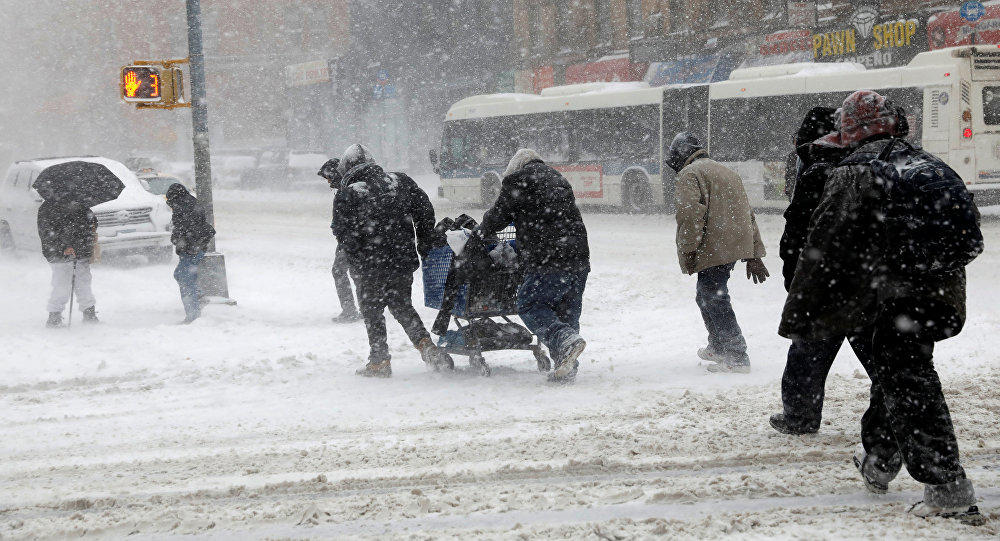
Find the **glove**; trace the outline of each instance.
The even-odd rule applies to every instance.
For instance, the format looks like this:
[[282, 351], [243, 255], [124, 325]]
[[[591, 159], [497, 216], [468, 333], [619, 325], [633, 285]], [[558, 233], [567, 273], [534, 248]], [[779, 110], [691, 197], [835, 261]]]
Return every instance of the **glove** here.
[[755, 284], [764, 282], [769, 277], [769, 273], [766, 267], [760, 258], [755, 258], [746, 260], [746, 272], [748, 280], [752, 279]]

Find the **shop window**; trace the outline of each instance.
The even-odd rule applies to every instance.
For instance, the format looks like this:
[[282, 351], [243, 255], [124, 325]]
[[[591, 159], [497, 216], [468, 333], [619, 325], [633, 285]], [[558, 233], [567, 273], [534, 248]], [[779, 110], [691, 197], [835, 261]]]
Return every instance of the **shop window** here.
[[610, 4], [612, 0], [594, 0], [595, 34], [595, 45], [599, 47], [606, 47], [611, 46], [613, 39], [613, 24]]
[[627, 10], [629, 30], [629, 35], [631, 39], [638, 38], [642, 36], [644, 29], [643, 4], [642, 0], [627, 0]]
[[580, 42], [581, 29], [577, 23], [578, 11], [580, 8], [580, 0], [557, 0], [556, 5], [556, 35], [557, 53], [563, 53], [572, 51]]
[[669, 20], [670, 32], [678, 32], [688, 29], [686, 11], [687, 7], [685, 2], [682, 0], [669, 0], [667, 9]]

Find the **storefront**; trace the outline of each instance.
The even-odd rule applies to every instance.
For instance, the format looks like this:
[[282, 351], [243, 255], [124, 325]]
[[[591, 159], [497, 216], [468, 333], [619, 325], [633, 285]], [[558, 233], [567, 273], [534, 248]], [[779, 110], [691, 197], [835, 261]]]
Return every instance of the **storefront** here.
[[794, 30], [785, 30], [765, 35], [757, 49], [755, 54], [745, 59], [738, 67], [753, 67], [808, 62], [813, 62], [812, 45], [812, 30], [806, 29], [796, 29]]
[[672, 84], [698, 84], [715, 82], [727, 80], [731, 72], [745, 58], [745, 47], [738, 45], [734, 45], [710, 54], [690, 55], [665, 62], [651, 62], [644, 79], [652, 86], [662, 86]]
[[811, 37], [811, 51], [813, 60], [817, 62], [852, 62], [861, 64], [870, 69], [900, 66], [909, 63], [917, 54], [928, 50], [926, 20], [920, 15], [884, 15], [875, 6], [862, 6], [856, 10], [845, 20], [828, 27], [817, 29]]
[[959, 10], [939, 13], [930, 17], [927, 24], [927, 36], [930, 50], [956, 46], [978, 44], [1000, 44], [1000, 4], [985, 5], [985, 15], [974, 23], [967, 20], [962, 17]]
[[565, 78], [565, 84], [571, 84], [597, 82], [617, 82], [642, 81], [649, 64], [632, 62], [627, 55], [608, 57], [596, 61], [571, 65], [566, 67]]
[[315, 151], [326, 150], [332, 139], [331, 128], [327, 119], [334, 115], [330, 108], [334, 102], [334, 97], [336, 93], [335, 80], [331, 78], [330, 64], [324, 59], [310, 62], [292, 65], [285, 67], [285, 79], [289, 108], [286, 140], [289, 148], [294, 150]]

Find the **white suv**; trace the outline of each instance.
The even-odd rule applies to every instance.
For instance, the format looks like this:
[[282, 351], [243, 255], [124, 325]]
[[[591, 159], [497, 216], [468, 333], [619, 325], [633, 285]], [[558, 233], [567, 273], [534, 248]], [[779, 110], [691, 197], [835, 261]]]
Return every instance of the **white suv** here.
[[152, 260], [167, 261], [172, 255], [170, 236], [171, 212], [164, 199], [145, 190], [136, 176], [123, 163], [106, 158], [89, 156], [82, 157], [50, 158], [16, 162], [9, 168], [6, 176], [0, 180], [0, 246], [5, 252], [16, 248], [40, 251], [41, 247], [37, 229], [37, 211], [43, 200], [31, 186], [41, 171], [56, 164], [77, 160], [98, 163], [105, 166], [123, 182], [125, 188], [117, 199], [92, 207], [98, 221], [98, 242], [103, 253], [141, 252], [147, 254]]

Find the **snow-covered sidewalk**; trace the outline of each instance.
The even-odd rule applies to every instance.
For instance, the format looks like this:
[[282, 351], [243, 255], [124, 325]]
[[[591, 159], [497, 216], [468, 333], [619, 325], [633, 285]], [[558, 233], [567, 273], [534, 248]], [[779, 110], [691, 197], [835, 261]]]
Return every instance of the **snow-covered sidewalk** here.
[[[328, 319], [339, 311], [329, 270], [335, 245], [329, 234], [329, 196], [318, 194], [248, 194], [223, 191], [218, 198], [219, 246], [225, 251], [236, 308], [213, 306], [192, 326], [174, 326], [183, 316], [171, 266], [101, 265], [93, 273], [102, 325], [51, 332], [43, 328], [49, 269], [38, 255], [0, 262], [0, 435], [0, 539], [89, 534], [163, 537], [191, 533], [222, 538], [387, 536], [624, 538], [632, 536], [717, 537], [722, 535], [819, 537], [996, 536], [1000, 499], [1000, 362], [995, 354], [1000, 317], [999, 222], [984, 224], [989, 251], [970, 267], [969, 325], [963, 335], [939, 345], [936, 355], [968, 468], [994, 524], [979, 529], [905, 517], [906, 503], [919, 499], [919, 486], [903, 474], [885, 498], [868, 497], [849, 462], [869, 384], [852, 355], [843, 351], [829, 382], [825, 424], [818, 436], [785, 437], [768, 428], [765, 417], [779, 408], [778, 384], [788, 343], [774, 334], [784, 297], [776, 253], [782, 218], [759, 216], [773, 279], [758, 287], [743, 279], [741, 264], [732, 284], [734, 304], [750, 346], [754, 372], [746, 375], [707, 375], [694, 356], [705, 335], [694, 301], [694, 279], [680, 275], [673, 248], [673, 217], [586, 214], [594, 258], [583, 319], [583, 333], [590, 343], [575, 386], [548, 386], [528, 353], [488, 354], [495, 376], [486, 380], [461, 365], [455, 374], [428, 373], [396, 324], [389, 324], [395, 376], [389, 380], [363, 380], [352, 375], [368, 354], [363, 325], [335, 326]], [[442, 208], [439, 218], [462, 210]], [[420, 309], [428, 325], [434, 312]], [[422, 301], [418, 278], [414, 300]]]

